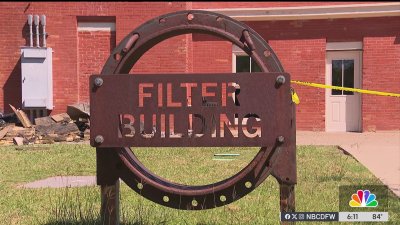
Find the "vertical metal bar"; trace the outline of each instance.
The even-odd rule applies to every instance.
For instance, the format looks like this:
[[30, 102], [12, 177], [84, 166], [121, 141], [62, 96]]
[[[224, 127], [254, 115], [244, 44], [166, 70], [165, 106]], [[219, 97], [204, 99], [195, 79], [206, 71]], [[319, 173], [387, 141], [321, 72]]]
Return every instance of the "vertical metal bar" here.
[[36, 47], [40, 47], [39, 42], [39, 17], [38, 15], [34, 15], [34, 23], [36, 27]]
[[43, 36], [42, 41], [43, 39], [43, 45], [42, 43], [43, 46], [41, 47], [47, 47], [46, 38], [46, 30], [45, 32], [46, 26], [45, 25], [41, 26], [43, 27]]
[[33, 37], [32, 24], [29, 25], [30, 31], [30, 47], [33, 47]]
[[114, 185], [101, 185], [101, 217], [102, 225], [119, 225], [119, 188], [120, 190], [119, 180], [117, 180]]
[[[279, 185], [280, 189], [280, 211], [283, 212], [294, 212], [295, 210], [295, 194], [294, 189], [295, 185], [291, 184], [280, 183]], [[296, 224], [294, 223], [296, 222], [290, 222], [284, 221], [286, 222], [281, 222], [282, 225]]]
[[43, 40], [42, 44], [43, 46], [41, 47], [46, 47], [46, 30], [45, 32], [46, 24], [46, 17], [45, 15], [41, 15], [41, 20], [43, 32], [43, 37], [42, 42]]
[[30, 37], [29, 35], [30, 41], [30, 47], [33, 47], [33, 34], [32, 29], [33, 17], [32, 15], [28, 15], [28, 23], [30, 31]]

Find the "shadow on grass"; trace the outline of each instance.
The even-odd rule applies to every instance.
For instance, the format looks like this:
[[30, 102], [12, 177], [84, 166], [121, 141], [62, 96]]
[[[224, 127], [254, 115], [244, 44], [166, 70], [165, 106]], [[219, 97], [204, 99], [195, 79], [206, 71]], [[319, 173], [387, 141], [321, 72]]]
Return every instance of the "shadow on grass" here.
[[[103, 225], [100, 220], [89, 220], [85, 221], [53, 221], [43, 224], [46, 225]], [[144, 225], [149, 223], [137, 222], [129, 222], [127, 223], [121, 222], [120, 225]], [[198, 223], [195, 225], [217, 225], [217, 223]], [[162, 222], [161, 224], [163, 224]]]
[[[87, 213], [88, 212], [83, 212], [78, 214], [74, 214], [64, 215], [57, 218], [52, 218], [50, 219], [45, 223], [42, 225], [100, 225], [109, 224], [107, 223], [102, 223], [101, 218], [99, 215], [95, 216]], [[127, 218], [123, 214], [121, 219], [120, 217], [120, 225], [137, 225], [158, 224], [165, 224], [168, 222], [166, 221], [159, 221], [156, 223], [152, 223], [149, 221], [147, 221], [151, 218], [144, 219], [146, 220], [140, 219]], [[89, 216], [90, 217], [93, 216], [92, 218], [88, 218]], [[82, 218], [82, 217], [86, 217], [86, 218]]]
[[[51, 221], [48, 222], [43, 225], [103, 225], [103, 224], [100, 219], [95, 219], [97, 220], [85, 220], [79, 221], [69, 220]], [[134, 222], [129, 222], [127, 223], [121, 222], [120, 225], [141, 225], [146, 223]]]
[[[55, 201], [50, 198], [50, 217], [45, 222], [40, 224], [47, 225], [98, 225], [109, 224], [101, 222], [100, 207], [101, 203], [100, 199], [99, 192], [89, 188], [74, 188], [66, 187], [63, 192], [57, 195]], [[125, 225], [166, 224], [167, 220], [159, 215], [158, 214], [154, 215], [151, 209], [145, 208], [139, 202], [138, 207], [129, 212], [125, 211], [123, 205], [120, 206], [120, 224]], [[156, 222], [151, 222], [156, 217]], [[121, 195], [120, 200], [121, 202]]]

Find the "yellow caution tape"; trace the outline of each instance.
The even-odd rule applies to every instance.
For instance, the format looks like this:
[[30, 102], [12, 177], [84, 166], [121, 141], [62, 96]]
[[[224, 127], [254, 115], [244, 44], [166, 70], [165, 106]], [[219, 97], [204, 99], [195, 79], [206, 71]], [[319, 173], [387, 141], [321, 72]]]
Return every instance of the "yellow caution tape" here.
[[300, 102], [300, 100], [297, 94], [294, 90], [295, 89], [291, 88], [292, 100], [295, 104], [299, 104]]
[[292, 95], [292, 100], [295, 104], [299, 104], [300, 102], [300, 100], [297, 94], [294, 92]]
[[[383, 92], [379, 91], [366, 90], [362, 89], [352, 88], [343, 87], [333, 86], [315, 83], [298, 81], [293, 80], [290, 82], [301, 85], [314, 87], [321, 88], [327, 89], [325, 88], [331, 89], [347, 91], [363, 93], [364, 94], [370, 94], [384, 96], [399, 97], [400, 99], [400, 94], [396, 93]], [[292, 100], [297, 104], [294, 99], [296, 96], [298, 100], [298, 98], [297, 94], [293, 91], [292, 92]]]

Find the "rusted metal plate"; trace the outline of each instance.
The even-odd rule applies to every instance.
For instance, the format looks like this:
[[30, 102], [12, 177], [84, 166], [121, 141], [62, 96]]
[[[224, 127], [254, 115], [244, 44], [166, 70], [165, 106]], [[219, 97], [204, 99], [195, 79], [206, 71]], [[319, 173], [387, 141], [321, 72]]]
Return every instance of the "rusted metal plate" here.
[[[140, 75], [125, 75], [105, 76], [95, 75], [90, 78], [91, 86], [91, 146], [112, 147], [121, 147], [138, 146], [145, 147], [172, 146], [176, 147], [195, 146], [272, 146], [278, 136], [288, 136], [291, 124], [291, 115], [283, 112], [291, 112], [291, 105], [290, 86], [288, 82], [281, 84], [277, 84], [277, 78], [282, 75], [286, 81], [290, 80], [289, 75], [285, 73], [240, 73], [236, 74], [196, 74]], [[102, 78], [102, 86], [96, 86], [96, 79]], [[96, 142], [96, 139], [100, 134], [103, 138], [102, 142]]]

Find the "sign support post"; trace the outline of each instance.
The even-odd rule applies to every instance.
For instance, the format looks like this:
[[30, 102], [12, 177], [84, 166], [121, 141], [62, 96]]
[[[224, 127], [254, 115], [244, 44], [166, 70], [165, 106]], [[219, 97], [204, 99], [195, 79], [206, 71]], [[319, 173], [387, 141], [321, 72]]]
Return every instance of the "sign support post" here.
[[119, 215], [120, 211], [119, 206], [120, 185], [120, 181], [118, 180], [112, 185], [101, 185], [101, 219], [103, 222], [103, 224], [114, 225], [119, 225], [119, 220], [120, 216]]
[[[280, 193], [280, 211], [283, 212], [295, 212], [295, 191], [294, 193], [295, 186], [292, 184], [279, 183]], [[283, 225], [287, 225], [294, 224], [294, 222], [290, 222], [286, 221], [281, 223]]]

